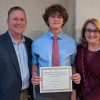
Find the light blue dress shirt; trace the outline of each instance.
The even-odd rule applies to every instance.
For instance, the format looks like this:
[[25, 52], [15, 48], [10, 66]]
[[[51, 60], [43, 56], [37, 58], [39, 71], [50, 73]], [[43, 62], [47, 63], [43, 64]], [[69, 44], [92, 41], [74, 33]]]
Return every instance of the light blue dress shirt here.
[[[52, 49], [53, 41], [52, 37], [54, 36], [52, 32], [51, 34], [50, 30], [49, 32], [41, 36], [33, 41], [32, 46], [32, 64], [37, 64], [38, 66], [38, 68], [43, 67], [51, 67], [52, 65]], [[76, 52], [76, 41], [66, 34], [65, 34], [61, 32], [61, 33], [57, 35], [59, 37], [58, 41], [59, 45], [59, 49], [60, 61], [60, 65], [63, 66], [71, 66], [75, 63], [74, 60]]]
[[26, 49], [25, 45], [24, 41], [25, 43], [25, 38], [23, 37], [21, 41], [18, 43], [16, 43], [10, 34], [9, 34], [12, 40], [13, 44], [17, 57], [20, 69], [22, 81], [22, 90], [23, 90], [29, 87], [29, 75], [28, 62], [28, 58]]

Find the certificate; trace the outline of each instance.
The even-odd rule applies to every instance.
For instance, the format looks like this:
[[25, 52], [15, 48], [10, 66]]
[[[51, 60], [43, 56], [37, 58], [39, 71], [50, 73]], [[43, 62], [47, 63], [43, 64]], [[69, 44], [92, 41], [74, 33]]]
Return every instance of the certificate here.
[[72, 71], [71, 66], [59, 66], [55, 67], [40, 67], [40, 76], [42, 80], [40, 82], [40, 93], [44, 93], [57, 92], [67, 92], [72, 91], [72, 78], [71, 80]]

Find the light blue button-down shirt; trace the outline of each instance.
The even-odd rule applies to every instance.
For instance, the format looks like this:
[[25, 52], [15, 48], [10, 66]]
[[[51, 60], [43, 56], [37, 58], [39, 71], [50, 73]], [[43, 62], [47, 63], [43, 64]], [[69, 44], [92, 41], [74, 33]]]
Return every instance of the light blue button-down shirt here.
[[[32, 64], [37, 64], [39, 68], [40, 67], [51, 67], [52, 65], [52, 49], [53, 41], [52, 37], [54, 36], [53, 33], [49, 32], [45, 34], [34, 40], [32, 44]], [[74, 63], [74, 59], [76, 52], [76, 41], [70, 37], [66, 34], [62, 33], [61, 33], [57, 35], [59, 37], [58, 41], [59, 45], [59, 49], [60, 61], [60, 65], [63, 66], [72, 66]]]
[[21, 41], [18, 43], [16, 43], [10, 34], [9, 34], [12, 40], [13, 44], [17, 57], [20, 69], [22, 81], [22, 90], [23, 90], [29, 87], [29, 73], [28, 64], [28, 60], [26, 48], [24, 42], [25, 42], [25, 38], [23, 37]]

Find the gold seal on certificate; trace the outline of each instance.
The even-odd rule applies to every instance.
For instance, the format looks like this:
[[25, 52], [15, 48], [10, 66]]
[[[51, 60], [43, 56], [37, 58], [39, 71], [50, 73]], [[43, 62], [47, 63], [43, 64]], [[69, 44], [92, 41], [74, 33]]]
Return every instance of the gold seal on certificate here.
[[71, 66], [59, 66], [55, 67], [40, 67], [40, 76], [42, 80], [41, 82], [40, 80], [40, 93], [44, 93], [57, 92], [67, 92], [72, 91], [72, 81], [71, 77], [72, 73], [72, 69]]

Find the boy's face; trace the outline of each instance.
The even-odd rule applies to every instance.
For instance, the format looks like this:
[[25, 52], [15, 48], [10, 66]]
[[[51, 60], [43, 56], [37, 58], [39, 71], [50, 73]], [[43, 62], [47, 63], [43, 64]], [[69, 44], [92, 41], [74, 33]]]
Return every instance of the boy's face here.
[[54, 14], [53, 14], [48, 17], [48, 22], [50, 30], [51, 29], [61, 29], [62, 27], [63, 21], [63, 17], [58, 13]]

